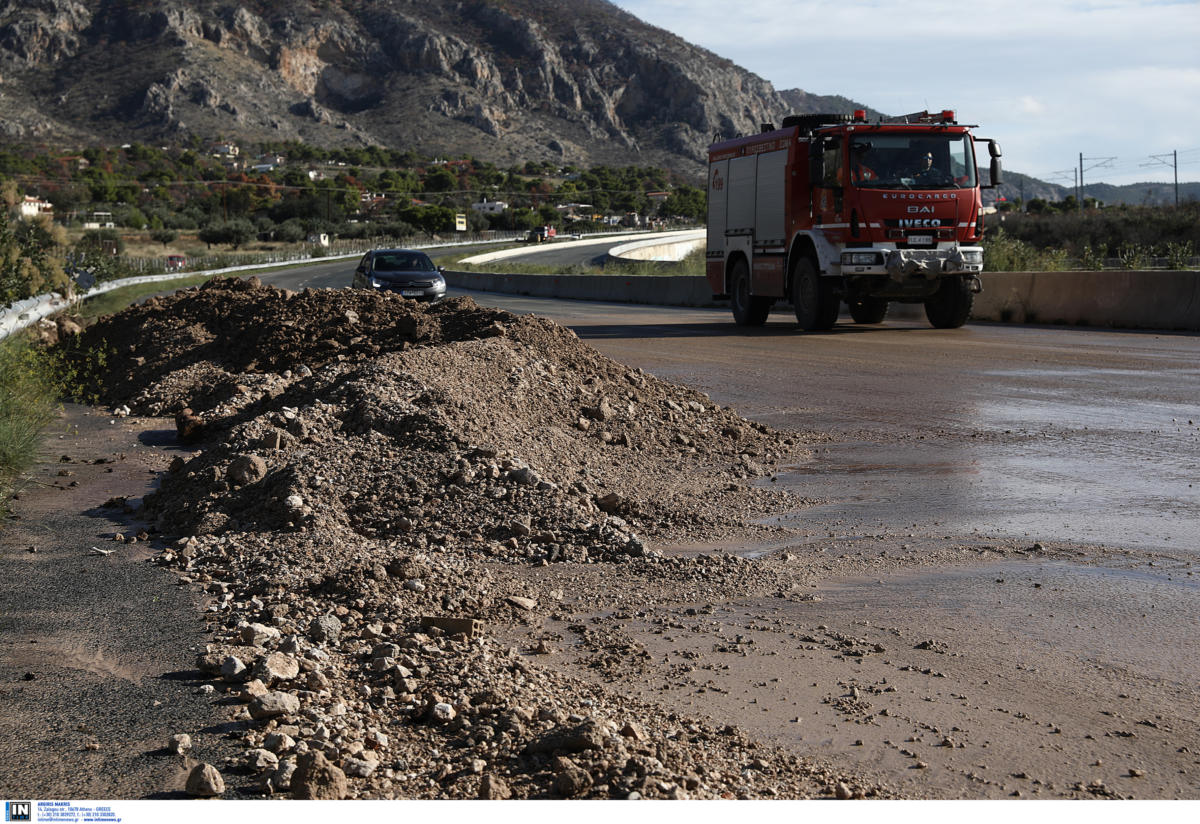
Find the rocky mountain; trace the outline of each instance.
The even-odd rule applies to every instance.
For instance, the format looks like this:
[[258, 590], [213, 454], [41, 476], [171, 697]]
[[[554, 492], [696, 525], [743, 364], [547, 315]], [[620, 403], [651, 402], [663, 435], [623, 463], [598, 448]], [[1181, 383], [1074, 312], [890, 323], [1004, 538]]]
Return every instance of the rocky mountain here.
[[834, 101], [843, 112], [859, 105], [840, 98], [820, 98], [798, 90], [783, 95], [758, 76], [624, 12], [605, 0], [579, 0], [566, 4], [519, 0], [299, 0], [283, 3], [249, 0], [11, 0], [0, 4], [0, 129], [7, 138], [25, 141], [111, 142], [198, 139], [297, 139], [324, 146], [375, 144], [441, 154], [467, 153], [505, 165], [526, 160], [651, 165], [697, 172], [714, 133], [749, 133], [794, 111], [814, 111]]

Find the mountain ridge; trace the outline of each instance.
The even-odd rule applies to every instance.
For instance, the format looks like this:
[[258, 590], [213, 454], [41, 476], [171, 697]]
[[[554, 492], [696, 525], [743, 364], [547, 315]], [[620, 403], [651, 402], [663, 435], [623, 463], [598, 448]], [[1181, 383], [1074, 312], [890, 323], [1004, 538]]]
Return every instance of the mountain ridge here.
[[10, 139], [166, 140], [196, 134], [206, 138], [304, 140], [321, 145], [400, 145], [437, 153], [470, 153], [498, 163], [556, 159], [569, 163], [654, 164], [698, 173], [713, 133], [753, 133], [763, 122], [778, 122], [795, 108], [769, 82], [712, 53], [635, 18], [605, 0], [580, 0], [566, 11], [529, 0], [466, 0], [449, 4], [415, 0], [272, 3], [250, 0], [234, 4], [210, 0], [111, 2], [107, 0], [42, 0], [35, 4], [8, 3], [0, 12], [0, 92], [9, 115], [0, 127]]

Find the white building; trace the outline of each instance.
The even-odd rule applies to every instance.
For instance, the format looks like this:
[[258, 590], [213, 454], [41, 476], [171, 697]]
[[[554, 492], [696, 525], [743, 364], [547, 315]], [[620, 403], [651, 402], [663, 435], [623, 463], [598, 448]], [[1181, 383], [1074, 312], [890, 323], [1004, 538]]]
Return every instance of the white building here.
[[31, 196], [25, 196], [19, 206], [20, 217], [27, 220], [34, 219], [41, 215], [52, 217], [53, 213], [53, 207], [51, 203]]
[[479, 214], [488, 215], [494, 215], [501, 214], [509, 209], [509, 203], [502, 201], [489, 201], [485, 200], [471, 205], [471, 209]]

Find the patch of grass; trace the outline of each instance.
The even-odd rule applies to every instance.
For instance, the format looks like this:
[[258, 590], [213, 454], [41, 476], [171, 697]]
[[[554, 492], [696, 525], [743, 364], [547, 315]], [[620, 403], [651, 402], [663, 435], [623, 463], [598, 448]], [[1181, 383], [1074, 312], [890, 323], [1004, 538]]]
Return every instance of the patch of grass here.
[[0, 341], [0, 512], [6, 512], [16, 476], [34, 463], [41, 432], [53, 420], [57, 407], [58, 387], [53, 360], [46, 352], [33, 345], [28, 334], [19, 334]]
[[1002, 229], [990, 234], [984, 243], [984, 263], [986, 271], [1005, 271], [1028, 272], [1062, 271], [1067, 268], [1066, 252], [1060, 249], [1040, 249], [1029, 243], [1008, 235]]

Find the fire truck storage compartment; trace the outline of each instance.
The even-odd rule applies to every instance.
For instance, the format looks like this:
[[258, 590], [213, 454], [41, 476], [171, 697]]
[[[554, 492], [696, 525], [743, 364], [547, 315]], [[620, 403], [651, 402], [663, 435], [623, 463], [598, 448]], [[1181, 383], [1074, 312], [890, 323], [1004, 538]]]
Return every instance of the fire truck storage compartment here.
[[786, 211], [784, 202], [787, 177], [787, 159], [788, 153], [786, 149], [757, 155], [757, 182], [755, 232], [755, 245], [770, 245], [782, 247], [786, 241], [785, 222]]
[[714, 162], [710, 171], [708, 213], [708, 249], [723, 250], [727, 248], [725, 235], [752, 233], [756, 246], [784, 246], [786, 239], [784, 200], [786, 195], [788, 150], [784, 149]]
[[752, 155], [730, 159], [729, 164], [726, 234], [754, 229], [755, 210], [756, 156]]

